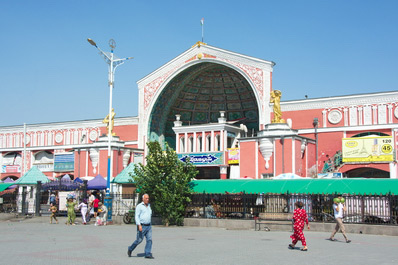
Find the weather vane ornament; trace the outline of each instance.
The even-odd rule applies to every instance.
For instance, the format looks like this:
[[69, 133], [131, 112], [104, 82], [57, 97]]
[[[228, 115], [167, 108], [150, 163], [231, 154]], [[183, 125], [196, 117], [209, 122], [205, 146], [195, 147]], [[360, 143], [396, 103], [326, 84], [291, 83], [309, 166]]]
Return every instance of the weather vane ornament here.
[[280, 104], [280, 100], [282, 95], [281, 91], [277, 90], [272, 90], [270, 94], [271, 98], [270, 99], [270, 103], [273, 103], [273, 106], [274, 118], [273, 118], [271, 123], [285, 123], [285, 121], [286, 120], [282, 119], [282, 114]]

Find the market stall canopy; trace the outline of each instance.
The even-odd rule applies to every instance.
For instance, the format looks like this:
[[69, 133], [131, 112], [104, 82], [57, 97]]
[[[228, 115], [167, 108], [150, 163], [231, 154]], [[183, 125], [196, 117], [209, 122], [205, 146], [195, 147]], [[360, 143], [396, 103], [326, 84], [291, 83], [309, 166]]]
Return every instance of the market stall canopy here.
[[13, 183], [0, 183], [0, 192], [4, 191], [5, 190], [9, 187], [13, 185]]
[[130, 163], [126, 168], [113, 179], [112, 183], [125, 184], [129, 184], [134, 183], [134, 180], [132, 176], [135, 176], [134, 173], [135, 164], [134, 163]]
[[272, 179], [302, 179], [304, 178], [296, 174], [292, 173], [284, 173], [282, 174], [281, 174], [277, 176], [276, 176]]
[[8, 189], [14, 189], [18, 186], [16, 185], [15, 184], [15, 181], [9, 177], [8, 177], [2, 182], [5, 183], [11, 183], [15, 185], [13, 185], [7, 188]]
[[42, 184], [49, 182], [49, 180], [46, 175], [41, 172], [36, 166], [34, 166], [20, 178], [15, 182], [15, 184], [22, 185], [36, 185], [38, 181], [41, 181]]
[[194, 192], [201, 193], [237, 193], [241, 192], [252, 193], [268, 193], [281, 194], [289, 192], [289, 193], [320, 194], [333, 194], [337, 193], [346, 194], [378, 194], [398, 194], [398, 179], [349, 179], [312, 179], [276, 180], [235, 180], [231, 179], [227, 180], [196, 180], [191, 182], [191, 186]]
[[84, 181], [82, 179], [78, 178], [76, 178], [76, 180], [75, 178], [73, 182], [76, 183], [84, 183]]
[[88, 181], [87, 185], [87, 189], [90, 190], [99, 190], [106, 189], [107, 185], [107, 182], [99, 173], [95, 178], [89, 181]]
[[85, 180], [90, 181], [95, 178], [91, 176], [86, 176], [79, 178], [84, 181]]
[[66, 181], [71, 181], [71, 179], [69, 175], [67, 174], [65, 175], [60, 179]]

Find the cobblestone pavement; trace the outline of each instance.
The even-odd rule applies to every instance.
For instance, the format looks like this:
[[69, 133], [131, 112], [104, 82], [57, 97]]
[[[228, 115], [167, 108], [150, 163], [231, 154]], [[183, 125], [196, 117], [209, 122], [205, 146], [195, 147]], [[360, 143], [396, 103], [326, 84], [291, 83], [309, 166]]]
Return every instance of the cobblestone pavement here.
[[335, 235], [339, 241], [333, 242], [326, 240], [330, 234], [323, 232], [313, 232], [305, 230], [309, 252], [300, 251], [301, 246], [299, 242], [296, 250], [289, 250], [287, 247], [290, 242], [290, 232], [264, 231], [230, 230], [215, 228], [171, 227], [153, 226], [153, 250], [154, 260], [147, 260], [143, 256], [145, 241], [133, 252], [132, 257], [127, 257], [127, 246], [134, 241], [136, 234], [136, 229], [134, 225], [119, 225], [101, 226], [87, 225], [65, 226], [65, 218], [60, 218], [60, 224], [38, 223], [26, 221], [16, 222], [5, 221], [0, 223], [1, 233], [0, 242], [1, 246], [0, 259], [1, 264], [97, 264], [235, 264], [398, 264], [398, 237], [350, 234], [351, 244], [345, 243], [341, 234]]

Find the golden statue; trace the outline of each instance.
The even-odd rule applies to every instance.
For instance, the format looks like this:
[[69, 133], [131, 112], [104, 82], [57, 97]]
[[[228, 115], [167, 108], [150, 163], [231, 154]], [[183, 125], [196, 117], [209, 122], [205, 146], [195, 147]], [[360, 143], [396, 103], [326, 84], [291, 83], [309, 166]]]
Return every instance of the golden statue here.
[[272, 121], [272, 123], [285, 123], [285, 121], [286, 120], [282, 119], [282, 114], [280, 104], [281, 95], [282, 95], [281, 91], [277, 90], [272, 90], [270, 94], [271, 97], [270, 102], [270, 103], [274, 103], [273, 107], [274, 117]]
[[111, 113], [111, 117], [109, 120], [109, 114], [106, 116], [102, 122], [103, 123], [108, 124], [106, 125], [107, 129], [107, 135], [109, 135], [109, 131], [110, 131], [112, 136], [113, 136], [117, 135], [113, 132], [114, 124], [115, 113], [113, 107]]

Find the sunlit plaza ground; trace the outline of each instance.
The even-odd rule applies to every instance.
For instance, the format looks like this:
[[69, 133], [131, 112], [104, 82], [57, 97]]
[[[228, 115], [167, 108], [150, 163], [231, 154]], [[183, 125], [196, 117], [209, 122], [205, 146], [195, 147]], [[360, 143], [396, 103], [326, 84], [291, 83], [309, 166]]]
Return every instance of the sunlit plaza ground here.
[[144, 258], [144, 242], [132, 253], [132, 257], [127, 257], [127, 246], [134, 241], [136, 234], [135, 225], [119, 225], [101, 226], [87, 225], [65, 226], [65, 218], [60, 217], [60, 224], [49, 224], [42, 217], [40, 222], [35, 218], [18, 222], [4, 221], [0, 223], [1, 234], [0, 241], [1, 246], [0, 259], [2, 264], [136, 264], [398, 264], [398, 237], [358, 234], [348, 234], [353, 243], [346, 244], [341, 234], [336, 235], [337, 242], [328, 241], [329, 232], [313, 232], [305, 230], [309, 252], [302, 252], [300, 242], [295, 250], [288, 250], [290, 232], [242, 230], [229, 230], [217, 228], [175, 227], [153, 226], [153, 250], [154, 260], [148, 260]]

